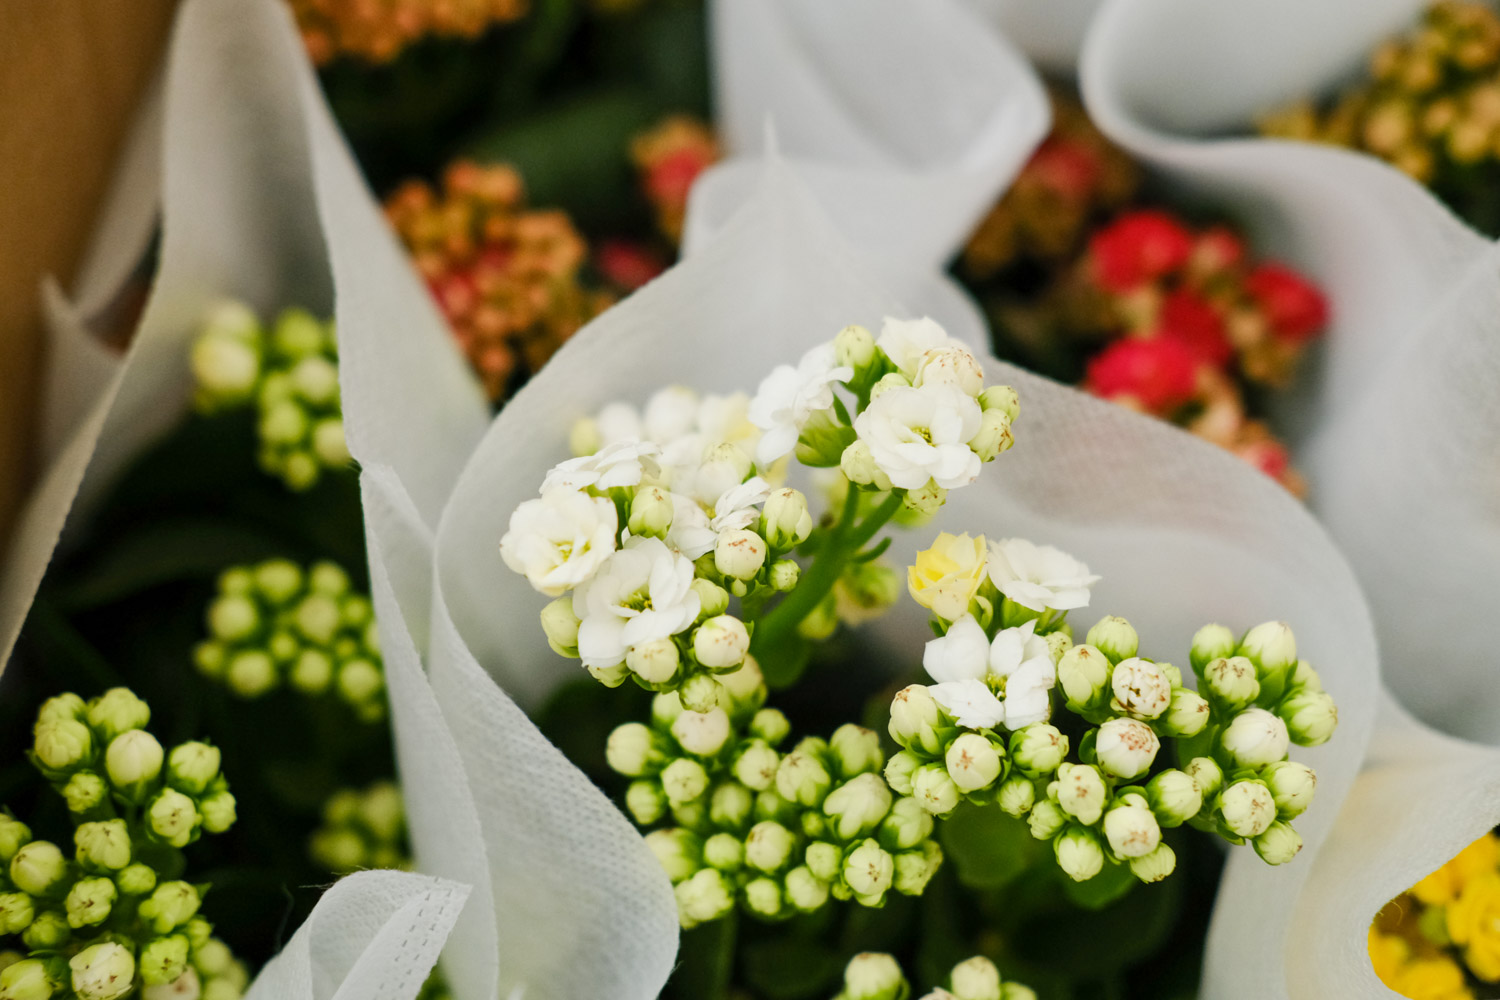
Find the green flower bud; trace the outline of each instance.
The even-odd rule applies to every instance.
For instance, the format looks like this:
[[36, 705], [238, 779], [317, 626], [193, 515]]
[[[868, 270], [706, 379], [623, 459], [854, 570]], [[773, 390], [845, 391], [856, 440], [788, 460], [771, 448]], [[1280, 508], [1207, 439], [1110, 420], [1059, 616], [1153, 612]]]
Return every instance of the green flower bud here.
[[918, 489], [906, 491], [903, 497], [902, 513], [916, 519], [917, 523], [924, 522], [938, 511], [946, 503], [947, 490], [937, 485], [932, 479], [926, 484]]
[[1043, 637], [1049, 646], [1049, 653], [1055, 664], [1075, 645], [1065, 625], [1064, 628], [1048, 633]]
[[740, 840], [730, 833], [718, 833], [709, 837], [703, 844], [703, 859], [707, 865], [728, 872], [737, 871], [744, 863], [744, 847]]
[[0, 864], [8, 865], [22, 846], [31, 840], [31, 831], [25, 824], [5, 813], [0, 813]]
[[1295, 637], [1291, 629], [1285, 622], [1273, 621], [1258, 625], [1248, 631], [1238, 644], [1238, 653], [1252, 660], [1262, 672], [1275, 673], [1293, 668], [1297, 661], [1297, 650]]
[[606, 745], [606, 761], [612, 770], [629, 777], [637, 777], [653, 773], [659, 769], [664, 758], [660, 738], [648, 727], [640, 723], [624, 723], [611, 732]]
[[1224, 777], [1222, 770], [1213, 759], [1206, 757], [1192, 758], [1183, 770], [1193, 778], [1202, 793], [1205, 802], [1212, 801], [1223, 785]]
[[678, 689], [679, 698], [686, 711], [697, 713], [707, 713], [719, 707], [722, 700], [727, 703], [728, 699], [722, 685], [714, 675], [705, 673], [696, 673], [687, 679]]
[[1287, 725], [1273, 713], [1257, 707], [1252, 707], [1239, 712], [1220, 735], [1220, 744], [1236, 765], [1243, 768], [1257, 768], [1285, 759], [1290, 744]]
[[791, 559], [781, 559], [774, 562], [769, 573], [768, 581], [771, 587], [778, 592], [787, 593], [796, 586], [800, 578], [801, 570], [799, 565]]
[[844, 449], [856, 438], [852, 427], [840, 420], [833, 408], [813, 412], [802, 426], [794, 451], [796, 459], [804, 465], [819, 468], [838, 466]]
[[629, 510], [628, 525], [631, 535], [664, 538], [671, 526], [673, 518], [673, 502], [668, 492], [658, 487], [644, 485], [632, 499]]
[[800, 747], [784, 757], [781, 761], [776, 774], [776, 790], [783, 799], [808, 807], [815, 807], [821, 805], [831, 786], [832, 779], [823, 763], [811, 754], [803, 750]]
[[581, 622], [574, 610], [571, 596], [563, 596], [554, 600], [544, 607], [540, 616], [542, 627], [552, 649], [560, 655], [573, 658], [577, 657], [577, 635]]
[[334, 663], [331, 657], [321, 650], [305, 649], [296, 655], [289, 677], [292, 686], [301, 693], [311, 696], [321, 695], [327, 691], [333, 679], [334, 671]]
[[1280, 820], [1289, 820], [1301, 814], [1311, 805], [1316, 787], [1316, 773], [1312, 768], [1297, 762], [1286, 760], [1271, 764], [1262, 771], [1260, 776], [1272, 793]]
[[929, 763], [918, 768], [912, 778], [912, 795], [927, 812], [940, 817], [949, 814], [959, 803], [962, 793], [943, 764]]
[[1065, 763], [1058, 767], [1056, 784], [1056, 803], [1067, 814], [1087, 826], [1097, 823], [1102, 814], [1108, 793], [1098, 769], [1090, 765]]
[[380, 667], [367, 658], [359, 657], [345, 661], [339, 669], [336, 680], [340, 698], [347, 704], [357, 707], [373, 703], [378, 699], [384, 688], [384, 678]]
[[943, 743], [935, 731], [947, 725], [940, 707], [924, 685], [911, 685], [896, 693], [892, 703], [890, 713], [889, 734], [902, 747], [932, 756], [943, 752]]
[[761, 709], [768, 694], [763, 674], [754, 657], [747, 657], [737, 669], [714, 675], [710, 678], [717, 684], [718, 703], [723, 704], [726, 695], [728, 702], [725, 706], [734, 715]]
[[858, 774], [880, 772], [883, 763], [879, 735], [872, 730], [852, 724], [845, 724], [836, 729], [828, 741], [833, 764], [841, 776], [847, 778]]
[[740, 580], [753, 580], [767, 560], [768, 548], [765, 539], [753, 531], [746, 529], [738, 529], [721, 533], [718, 538], [714, 552], [714, 564], [718, 572], [729, 578]]
[[116, 898], [116, 887], [108, 877], [82, 878], [74, 884], [65, 898], [64, 905], [69, 926], [75, 929], [98, 925], [108, 918]]
[[910, 387], [912, 383], [902, 374], [895, 372], [889, 372], [881, 377], [872, 389], [871, 396], [872, 400], [887, 391], [894, 388]]
[[842, 862], [842, 854], [835, 845], [824, 842], [816, 842], [809, 845], [805, 853], [805, 860], [808, 870], [817, 878], [825, 883], [830, 882], [837, 878]]
[[1002, 811], [1011, 816], [1019, 818], [1027, 814], [1036, 802], [1034, 781], [1016, 773], [1005, 780], [999, 787], [997, 794], [997, 801]]
[[1076, 710], [1096, 705], [1101, 701], [1109, 683], [1111, 663], [1105, 653], [1093, 646], [1085, 644], [1072, 647], [1059, 659], [1057, 667], [1058, 678], [1070, 707]]
[[873, 363], [877, 355], [876, 342], [870, 331], [860, 325], [849, 325], [840, 330], [833, 342], [836, 365], [853, 368], [857, 377], [862, 370]]
[[76, 857], [79, 863], [93, 870], [112, 871], [120, 870], [130, 864], [132, 855], [130, 836], [125, 821], [120, 818], [107, 821], [84, 823], [75, 830]]
[[701, 605], [700, 618], [704, 620], [723, 614], [728, 608], [730, 599], [729, 593], [709, 580], [700, 577], [694, 579], [690, 585], [692, 590], [699, 596]]
[[1162, 880], [1175, 871], [1176, 861], [1175, 853], [1167, 843], [1159, 843], [1155, 849], [1148, 854], [1130, 859], [1129, 863], [1132, 873], [1141, 881], [1148, 884]]
[[732, 884], [717, 869], [705, 868], [677, 885], [674, 891], [678, 905], [680, 919], [686, 928], [723, 917], [733, 908], [734, 902]]
[[1049, 840], [1064, 828], [1070, 816], [1056, 803], [1046, 798], [1036, 802], [1027, 818], [1029, 829], [1035, 840]]
[[202, 823], [203, 830], [211, 834], [223, 833], [235, 823], [237, 818], [235, 797], [229, 792], [224, 790], [208, 795], [199, 801], [198, 808]]
[[1035, 723], [1011, 733], [1009, 744], [1011, 758], [1017, 769], [1027, 775], [1040, 776], [1052, 774], [1066, 757], [1069, 749], [1069, 739], [1051, 724]]
[[771, 708], [764, 708], [757, 711], [751, 722], [749, 730], [751, 736], [763, 740], [772, 747], [782, 742], [790, 732], [790, 722], [781, 711]]
[[932, 816], [914, 798], [904, 797], [895, 801], [881, 823], [878, 838], [882, 846], [893, 852], [905, 851], [916, 847], [932, 835], [934, 824]]
[[764, 504], [760, 526], [766, 540], [772, 548], [778, 551], [786, 551], [805, 541], [810, 535], [813, 524], [805, 496], [798, 489], [782, 488], [772, 492]]
[[81, 1000], [119, 1000], [133, 991], [136, 966], [132, 952], [120, 944], [109, 941], [85, 949], [69, 960], [72, 988]]
[[1237, 837], [1254, 838], [1265, 832], [1275, 820], [1277, 813], [1274, 797], [1264, 783], [1248, 778], [1231, 784], [1220, 793], [1218, 804], [1220, 814], [1226, 827]]
[[1181, 770], [1169, 769], [1153, 777], [1147, 785], [1147, 796], [1152, 810], [1161, 826], [1176, 827], [1199, 813], [1203, 802], [1202, 792], [1192, 776]]
[[754, 796], [747, 787], [737, 782], [729, 781], [717, 786], [710, 797], [709, 812], [711, 822], [721, 828], [739, 829], [747, 822], [754, 808]]
[[610, 667], [590, 666], [585, 669], [592, 677], [607, 688], [618, 688], [630, 675], [630, 671], [623, 661]]
[[744, 623], [734, 616], [720, 615], [703, 622], [693, 633], [693, 654], [702, 665], [712, 670], [726, 670], [737, 666], [743, 662], [749, 649], [749, 635]]
[[1220, 702], [1228, 709], [1233, 710], [1249, 705], [1259, 696], [1260, 686], [1253, 663], [1245, 657], [1237, 656], [1226, 659], [1222, 658], [1212, 661], [1204, 668], [1203, 677], [1210, 696]]
[[817, 812], [811, 811], [803, 811], [800, 816], [800, 828], [804, 836], [810, 839], [824, 839], [832, 836], [830, 829], [830, 822]]
[[843, 881], [862, 905], [879, 905], [884, 895], [892, 886], [895, 873], [895, 858], [872, 839], [865, 839], [845, 857], [841, 873]]
[[999, 778], [1003, 765], [999, 749], [986, 738], [976, 733], [964, 733], [956, 738], [950, 745], [945, 756], [947, 772], [962, 793], [972, 793], [989, 787]]
[[320, 352], [325, 342], [324, 328], [320, 322], [306, 310], [294, 307], [284, 310], [276, 320], [271, 333], [272, 345], [278, 353], [288, 358], [299, 358]]
[[254, 587], [271, 603], [277, 605], [285, 605], [302, 592], [305, 585], [304, 575], [300, 567], [291, 561], [284, 559], [272, 559], [261, 563], [253, 568]]
[[178, 880], [159, 884], [150, 897], [140, 904], [139, 915], [148, 922], [156, 934], [167, 934], [187, 923], [198, 911], [201, 901], [200, 893], [192, 884]]
[[1272, 823], [1265, 831], [1253, 839], [1254, 849], [1264, 862], [1273, 866], [1288, 863], [1299, 853], [1303, 845], [1302, 839], [1289, 823], [1277, 821]]
[[1305, 691], [1323, 691], [1320, 676], [1306, 660], [1299, 660], [1287, 687], [1289, 695]]
[[168, 758], [168, 782], [172, 787], [191, 795], [201, 795], [220, 773], [221, 754], [218, 749], [205, 743], [194, 741], [181, 744], [172, 750]]
[[1099, 765], [1104, 771], [1118, 778], [1131, 780], [1149, 771], [1160, 748], [1160, 740], [1150, 728], [1140, 721], [1126, 718], [1113, 718], [1103, 723], [1097, 731], [1095, 751]]
[[77, 814], [86, 813], [100, 806], [108, 797], [108, 787], [103, 778], [91, 771], [80, 771], [73, 774], [61, 790], [70, 812]]
[[36, 840], [28, 843], [18, 849], [10, 861], [9, 870], [11, 882], [19, 889], [35, 897], [48, 897], [56, 890], [67, 876], [67, 861], [60, 849], [49, 841]]
[[203, 675], [212, 679], [221, 680], [224, 675], [227, 656], [225, 644], [212, 640], [199, 643], [193, 648], [193, 663]]
[[51, 973], [43, 960], [32, 958], [19, 961], [0, 970], [0, 1000], [49, 1000], [62, 985], [58, 978]]
[[668, 805], [667, 799], [658, 782], [647, 779], [633, 781], [627, 789], [625, 797], [625, 806], [639, 826], [649, 826], [659, 821], [665, 813]]
[[1073, 881], [1087, 881], [1100, 873], [1105, 859], [1103, 849], [1096, 834], [1084, 827], [1071, 823], [1054, 841], [1054, 852], [1059, 866]]
[[187, 971], [190, 946], [185, 935], [175, 934], [170, 936], [156, 939], [146, 944], [140, 953], [140, 970], [143, 983], [149, 987], [175, 983]]
[[1111, 849], [1116, 856], [1127, 859], [1141, 857], [1152, 852], [1161, 841], [1160, 827], [1150, 809], [1140, 804], [1114, 805], [1103, 814], [1103, 829]]
[[740, 783], [756, 791], [763, 791], [771, 787], [775, 781], [780, 762], [780, 755], [763, 740], [756, 739], [747, 742], [737, 757], [733, 766], [733, 774]]
[[213, 927], [202, 915], [191, 918], [179, 931], [185, 935], [189, 942], [190, 948], [195, 949], [199, 948], [206, 944], [211, 938]]
[[927, 840], [916, 849], [895, 854], [893, 888], [899, 893], [910, 896], [921, 895], [932, 877], [942, 865], [943, 855], [941, 848], [935, 840]]
[[0, 896], [0, 934], [20, 934], [32, 923], [35, 914], [32, 899], [26, 892], [2, 892]]
[[325, 828], [314, 831], [309, 840], [309, 854], [318, 865], [336, 874], [346, 874], [370, 866], [370, 853], [363, 837], [351, 828]]
[[38, 723], [35, 728], [34, 752], [38, 763], [50, 776], [66, 774], [84, 765], [93, 753], [93, 739], [88, 727], [78, 721], [63, 719], [56, 719], [51, 721]]
[[750, 880], [744, 887], [745, 905], [747, 910], [764, 918], [774, 919], [782, 915], [785, 909], [785, 904], [780, 883], [765, 876]]
[[867, 952], [856, 955], [846, 967], [844, 978], [845, 988], [838, 1000], [904, 1000], [909, 994], [909, 987], [896, 960], [888, 954]]
[[1201, 675], [1212, 661], [1234, 656], [1237, 644], [1233, 632], [1223, 625], [1211, 624], [1200, 628], [1193, 638], [1190, 655], [1190, 662], [1195, 672]]
[[110, 780], [117, 790], [134, 802], [140, 802], [161, 772], [164, 756], [163, 748], [153, 735], [143, 730], [129, 730], [116, 737], [109, 745], [106, 755], [106, 769]]
[[893, 755], [887, 763], [883, 772], [887, 782], [899, 795], [910, 796], [913, 790], [913, 779], [916, 771], [923, 763], [919, 757], [908, 750], [902, 750]]
[[983, 410], [997, 410], [1005, 414], [1013, 422], [1018, 419], [1020, 404], [1019, 398], [1015, 389], [1007, 385], [993, 385], [985, 388], [978, 398]]
[[115, 877], [116, 886], [122, 894], [132, 896], [142, 896], [153, 891], [157, 883], [156, 872], [149, 866], [142, 863], [133, 863], [121, 870]]
[[721, 708], [715, 708], [711, 711], [704, 713], [685, 711], [672, 723], [671, 732], [685, 751], [696, 756], [708, 757], [717, 754], [726, 744], [731, 734], [728, 714]]
[[968, 443], [971, 450], [984, 462], [992, 461], [1014, 444], [1011, 418], [997, 409], [982, 411], [980, 429]]
[[194, 948], [193, 961], [195, 967], [204, 976], [216, 978], [228, 975], [237, 963], [229, 947], [221, 940], [214, 938], [204, 942]]
[[783, 885], [784, 896], [788, 904], [800, 912], [809, 913], [819, 910], [827, 903], [829, 892], [828, 883], [815, 877], [807, 866], [800, 866], [787, 873]]
[[275, 662], [268, 654], [260, 650], [244, 650], [231, 657], [226, 665], [224, 679], [231, 692], [240, 697], [250, 699], [260, 697], [277, 686], [279, 679]]
[[49, 951], [59, 949], [68, 943], [72, 937], [72, 930], [64, 913], [59, 910], [47, 910], [36, 913], [31, 924], [23, 933], [23, 941], [27, 947], [33, 951]]
[[751, 867], [768, 874], [777, 872], [786, 866], [791, 859], [796, 843], [795, 836], [781, 824], [773, 821], [762, 821], [751, 828], [745, 842], [745, 863]]
[[211, 602], [206, 612], [206, 621], [210, 636], [224, 643], [234, 643], [248, 640], [261, 626], [260, 613], [255, 602], [250, 596], [242, 594], [226, 594], [218, 597]]
[[1136, 657], [1139, 646], [1139, 635], [1126, 619], [1114, 616], [1107, 616], [1102, 618], [1090, 628], [1086, 636], [1086, 643], [1102, 652], [1112, 661], [1116, 663]]
[[892, 808], [892, 792], [881, 776], [869, 772], [858, 775], [832, 790], [823, 802], [823, 812], [831, 819], [838, 839], [847, 841], [875, 831]]
[[94, 729], [104, 743], [108, 743], [124, 732], [134, 729], [143, 729], [149, 722], [151, 715], [149, 706], [126, 687], [116, 687], [89, 703], [86, 714], [88, 725]]
[[1204, 698], [1188, 688], [1177, 686], [1172, 691], [1171, 700], [1166, 712], [1159, 721], [1162, 728], [1167, 735], [1182, 737], [1194, 736], [1203, 730], [1210, 718], [1211, 712], [1209, 704]]
[[1336, 729], [1338, 720], [1337, 707], [1332, 697], [1325, 692], [1304, 690], [1286, 699], [1278, 706], [1277, 714], [1285, 721], [1291, 741], [1303, 746], [1318, 746], [1330, 739]]
[[70, 692], [52, 697], [44, 701], [37, 715], [36, 724], [60, 721], [82, 721], [86, 715], [87, 707], [83, 699], [76, 694]]
[[982, 956], [976, 956], [961, 963], [952, 970], [950, 981], [951, 992], [957, 1000], [1002, 1000], [1002, 984], [999, 971], [992, 961]]
[[646, 683], [654, 685], [667, 684], [677, 676], [681, 661], [679, 649], [671, 638], [661, 638], [630, 646], [626, 654], [626, 666]]
[[669, 802], [675, 807], [698, 799], [707, 789], [709, 781], [707, 773], [701, 764], [688, 758], [680, 758], [667, 766], [661, 773], [661, 783]]
[[700, 839], [688, 830], [674, 828], [654, 831], [646, 835], [645, 841], [672, 882], [676, 883], [688, 878], [702, 866], [702, 845]]
[[1110, 674], [1112, 711], [1123, 713], [1137, 719], [1155, 719], [1166, 711], [1172, 699], [1172, 684], [1165, 672], [1155, 663], [1137, 658], [1129, 658], [1118, 663]]
[[861, 440], [854, 440], [845, 447], [840, 455], [838, 464], [845, 477], [854, 485], [870, 487], [882, 491], [889, 491], [892, 485], [888, 477], [877, 465], [868, 442]]
[[173, 789], [168, 788], [160, 791], [151, 802], [147, 812], [147, 823], [152, 833], [163, 841], [175, 847], [183, 847], [192, 841], [201, 821], [196, 807], [192, 799]]

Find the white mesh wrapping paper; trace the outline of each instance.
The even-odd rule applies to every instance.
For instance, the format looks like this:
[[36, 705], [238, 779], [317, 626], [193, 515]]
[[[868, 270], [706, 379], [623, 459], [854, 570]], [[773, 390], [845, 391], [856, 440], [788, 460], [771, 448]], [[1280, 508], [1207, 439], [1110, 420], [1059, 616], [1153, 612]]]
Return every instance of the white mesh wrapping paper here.
[[[1500, 352], [1500, 256], [1414, 182], [1371, 157], [1336, 149], [1252, 137], [1253, 116], [1288, 99], [1329, 93], [1361, 67], [1374, 43], [1412, 22], [1426, 5], [1417, 0], [1300, 4], [1283, 0], [1250, 5], [1144, 0], [1106, 3], [1090, 32], [1080, 66], [1086, 102], [1104, 131], [1171, 176], [1187, 194], [1207, 194], [1249, 223], [1259, 248], [1295, 262], [1320, 281], [1333, 299], [1334, 323], [1320, 363], [1295, 394], [1296, 411], [1287, 414], [1313, 488], [1312, 505], [1347, 554], [1369, 596], [1379, 634], [1385, 680], [1396, 698], [1385, 700], [1367, 764], [1300, 897], [1293, 898], [1242, 869], [1229, 868], [1211, 932], [1205, 983], [1206, 997], [1394, 997], [1375, 977], [1366, 950], [1366, 930], [1378, 908], [1500, 820], [1500, 752], [1487, 745], [1500, 737], [1500, 699], [1483, 624], [1500, 586]], [[1448, 733], [1483, 741], [1476, 745], [1440, 735], [1408, 717], [1401, 706]], [[1271, 918], [1286, 934], [1267, 939], [1263, 926]], [[1284, 961], [1265, 961], [1267, 948], [1280, 948]]]

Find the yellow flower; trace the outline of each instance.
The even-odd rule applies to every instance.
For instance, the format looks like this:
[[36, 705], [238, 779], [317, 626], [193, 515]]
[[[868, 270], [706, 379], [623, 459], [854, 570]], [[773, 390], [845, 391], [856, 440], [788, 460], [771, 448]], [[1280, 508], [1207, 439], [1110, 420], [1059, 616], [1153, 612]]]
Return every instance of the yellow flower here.
[[1469, 881], [1485, 873], [1493, 873], [1500, 869], [1500, 839], [1492, 833], [1487, 833], [1442, 867], [1416, 884], [1410, 891], [1419, 901], [1430, 906], [1445, 906], [1458, 896]]
[[1463, 949], [1465, 962], [1474, 974], [1485, 981], [1500, 981], [1500, 873], [1490, 871], [1468, 881], [1446, 911], [1448, 932], [1455, 944]]
[[1396, 981], [1410, 956], [1410, 947], [1400, 936], [1380, 933], [1372, 924], [1368, 933], [1368, 949], [1374, 971], [1384, 984], [1394, 989]]
[[967, 533], [956, 536], [945, 532], [938, 535], [931, 547], [918, 553], [914, 564], [908, 570], [908, 588], [914, 600], [945, 620], [954, 621], [964, 615], [985, 578], [988, 550], [986, 540], [982, 535], [971, 538]]
[[1409, 943], [1398, 935], [1382, 933], [1372, 925], [1368, 938], [1368, 948], [1374, 970], [1384, 984], [1397, 993], [1412, 1000], [1474, 1000], [1466, 985], [1462, 969], [1447, 955], [1436, 954], [1419, 957], [1413, 954]]

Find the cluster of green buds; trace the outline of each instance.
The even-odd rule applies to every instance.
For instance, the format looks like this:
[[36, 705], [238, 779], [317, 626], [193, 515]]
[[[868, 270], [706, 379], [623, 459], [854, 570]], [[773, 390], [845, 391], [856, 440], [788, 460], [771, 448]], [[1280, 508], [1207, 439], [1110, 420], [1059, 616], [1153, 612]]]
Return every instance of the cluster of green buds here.
[[310, 855], [317, 864], [340, 876], [362, 869], [410, 869], [411, 862], [401, 789], [392, 781], [378, 781], [363, 789], [346, 788], [335, 792], [323, 806], [323, 824], [310, 836], [309, 847]]
[[[611, 733], [606, 754], [612, 769], [634, 779], [626, 794], [626, 806], [642, 827], [668, 822], [645, 837], [675, 885], [682, 925], [689, 927], [725, 916], [737, 905], [768, 921], [821, 910], [833, 898], [879, 907], [890, 890], [919, 895], [942, 861], [930, 816], [910, 799], [897, 799], [879, 773], [883, 759], [878, 734], [854, 725], [841, 726], [828, 740], [808, 738], [782, 753], [791, 726], [779, 710], [762, 707], [766, 692], [753, 659], [717, 686], [719, 703], [702, 712], [685, 709], [678, 692], [661, 693], [654, 699], [651, 724], [627, 723]], [[698, 681], [683, 688], [691, 698]]]
[[284, 683], [309, 697], [333, 693], [364, 721], [382, 720], [386, 710], [384, 675], [372, 605], [368, 597], [353, 590], [347, 572], [326, 560], [303, 568], [285, 559], [273, 559], [255, 565], [232, 567], [220, 575], [217, 594], [204, 613], [209, 637], [194, 649], [194, 661], [202, 673], [225, 684], [237, 697], [260, 698]]
[[244, 303], [224, 302], [212, 309], [191, 349], [190, 362], [196, 381], [195, 403], [200, 412], [211, 413], [252, 406], [258, 414], [259, 462], [265, 472], [281, 479], [289, 489], [300, 492], [317, 484], [325, 470], [348, 469], [350, 462], [341, 413], [336, 339], [331, 321], [321, 322], [304, 309], [286, 309], [268, 329]]
[[[1025, 985], [1003, 981], [999, 970], [993, 961], [983, 956], [975, 956], [960, 963], [951, 970], [944, 987], [938, 987], [924, 996], [923, 1000], [1036, 1000], [1036, 993]], [[908, 1000], [912, 993], [912, 988], [895, 958], [885, 953], [868, 952], [857, 955], [847, 964], [844, 975], [844, 989], [832, 1000]]]
[[167, 751], [146, 729], [151, 709], [126, 688], [117, 688], [87, 702], [71, 693], [44, 702], [34, 727], [33, 763], [66, 801], [74, 826], [72, 851], [33, 836], [31, 828], [8, 813], [0, 814], [0, 946], [13, 935], [22, 947], [0, 962], [0, 1000], [46, 1000], [54, 996], [93, 1000], [190, 996], [211, 1000], [235, 1000], [246, 987], [247, 973], [198, 912], [207, 886], [184, 881], [184, 848], [205, 833], [222, 833], [235, 822], [235, 801], [220, 770], [220, 751], [204, 742], [185, 742]]

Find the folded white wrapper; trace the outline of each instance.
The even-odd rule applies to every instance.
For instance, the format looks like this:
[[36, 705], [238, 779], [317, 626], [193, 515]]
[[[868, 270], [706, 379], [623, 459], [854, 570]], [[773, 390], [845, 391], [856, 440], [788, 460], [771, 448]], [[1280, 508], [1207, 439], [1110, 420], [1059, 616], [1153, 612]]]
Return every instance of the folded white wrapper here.
[[[1289, 418], [1300, 462], [1312, 480], [1312, 507], [1347, 554], [1369, 596], [1380, 641], [1385, 681], [1395, 697], [1383, 706], [1367, 766], [1317, 863], [1284, 942], [1286, 963], [1266, 963], [1258, 946], [1267, 915], [1286, 912], [1295, 902], [1246, 871], [1230, 869], [1211, 934], [1205, 985], [1208, 997], [1393, 997], [1373, 975], [1364, 940], [1371, 918], [1383, 903], [1427, 874], [1500, 820], [1500, 752], [1488, 745], [1500, 738], [1500, 685], [1495, 684], [1487, 622], [1500, 587], [1500, 333], [1500, 253], [1412, 181], [1372, 157], [1317, 145], [1254, 138], [1254, 116], [1293, 98], [1329, 95], [1363, 67], [1374, 44], [1418, 19], [1424, 0], [1344, 0], [1334, 3], [1201, 4], [1187, 0], [1110, 0], [1091, 29], [1079, 68], [1087, 105], [1105, 132], [1172, 178], [1185, 193], [1240, 212], [1259, 250], [1291, 261], [1317, 279], [1333, 300], [1333, 322], [1320, 362], [1295, 394]], [[1474, 745], [1439, 735], [1408, 717], [1396, 700], [1421, 719]]]

